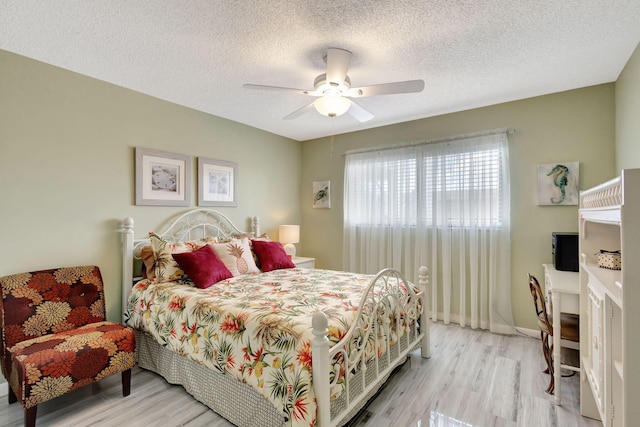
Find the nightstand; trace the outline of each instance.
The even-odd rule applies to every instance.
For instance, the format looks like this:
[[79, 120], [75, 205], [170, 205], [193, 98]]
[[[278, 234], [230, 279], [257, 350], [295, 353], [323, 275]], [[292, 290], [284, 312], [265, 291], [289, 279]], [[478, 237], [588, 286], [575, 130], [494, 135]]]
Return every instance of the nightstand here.
[[311, 269], [315, 268], [315, 258], [303, 257], [298, 257], [296, 256], [292, 258], [292, 262], [297, 266], [295, 267], [302, 268]]

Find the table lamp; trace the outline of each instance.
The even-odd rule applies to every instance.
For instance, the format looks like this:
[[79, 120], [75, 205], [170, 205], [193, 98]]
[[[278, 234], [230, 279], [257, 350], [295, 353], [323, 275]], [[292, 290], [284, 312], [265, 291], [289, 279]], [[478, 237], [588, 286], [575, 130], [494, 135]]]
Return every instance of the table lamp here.
[[300, 229], [299, 225], [279, 225], [279, 240], [283, 245], [286, 253], [291, 257], [295, 257], [296, 253], [296, 248], [295, 243], [299, 243], [300, 235]]

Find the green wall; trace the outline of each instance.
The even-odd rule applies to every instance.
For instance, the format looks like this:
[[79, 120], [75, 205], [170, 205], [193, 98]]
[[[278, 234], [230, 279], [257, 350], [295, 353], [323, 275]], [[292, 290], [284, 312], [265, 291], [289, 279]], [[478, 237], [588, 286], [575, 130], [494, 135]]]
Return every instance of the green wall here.
[[100, 266], [105, 280], [108, 317], [113, 321], [121, 318], [121, 296], [120, 221], [127, 216], [135, 218], [135, 238], [144, 237], [150, 230], [158, 230], [164, 219], [190, 209], [186, 207], [135, 206], [134, 147], [143, 147], [193, 156], [192, 209], [197, 203], [196, 182], [198, 156], [238, 162], [238, 208], [218, 208], [244, 229], [250, 229], [250, 216], [259, 215], [264, 231], [276, 238], [279, 223], [300, 223], [300, 172], [301, 148], [298, 142], [234, 122], [183, 107], [7, 52], [0, 51], [0, 222], [2, 241], [0, 248], [0, 276], [31, 270], [73, 265], [94, 264]]
[[616, 82], [615, 99], [616, 97], [616, 169], [619, 171], [623, 169], [636, 168], [640, 168], [640, 44], [639, 44]]
[[[542, 264], [551, 262], [551, 232], [556, 231], [577, 231], [577, 206], [537, 206], [537, 165], [542, 163], [580, 161], [580, 185], [582, 190], [614, 177], [615, 166], [614, 133], [614, 83], [596, 86], [538, 97], [353, 133], [303, 142], [302, 155], [303, 170], [302, 175], [302, 255], [316, 257], [316, 265], [321, 268], [341, 269], [342, 263], [342, 210], [344, 159], [343, 153], [349, 150], [439, 138], [497, 128], [513, 128], [517, 132], [509, 136], [510, 146], [512, 232], [511, 268], [513, 313], [517, 326], [535, 329], [536, 325], [525, 273], [530, 272], [543, 280]], [[311, 197], [312, 181], [331, 180], [331, 209], [313, 209]]]

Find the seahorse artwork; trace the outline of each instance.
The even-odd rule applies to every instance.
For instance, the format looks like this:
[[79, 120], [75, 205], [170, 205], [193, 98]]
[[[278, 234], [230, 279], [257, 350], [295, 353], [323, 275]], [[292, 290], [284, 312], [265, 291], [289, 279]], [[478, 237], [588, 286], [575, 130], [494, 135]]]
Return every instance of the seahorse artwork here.
[[552, 177], [553, 183], [560, 191], [560, 197], [558, 198], [551, 196], [550, 201], [554, 204], [560, 204], [564, 202], [566, 197], [566, 188], [569, 183], [569, 177], [570, 171], [568, 167], [562, 164], [558, 164], [546, 175]]
[[537, 168], [538, 194], [538, 205], [543, 206], [554, 206], [577, 205], [579, 201], [579, 161], [572, 162], [559, 162], [539, 164]]

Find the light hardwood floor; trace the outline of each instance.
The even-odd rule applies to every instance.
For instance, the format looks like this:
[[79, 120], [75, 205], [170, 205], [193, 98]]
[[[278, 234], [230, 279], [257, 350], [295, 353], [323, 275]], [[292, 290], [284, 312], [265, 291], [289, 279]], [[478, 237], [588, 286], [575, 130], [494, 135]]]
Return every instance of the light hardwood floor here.
[[[563, 406], [554, 406], [553, 397], [544, 393], [549, 377], [541, 372], [545, 366], [539, 340], [521, 336], [504, 336], [438, 323], [432, 326], [432, 355], [430, 359], [421, 359], [418, 351], [414, 353], [367, 408], [350, 423], [350, 427], [448, 427], [520, 426], [525, 427], [567, 426], [601, 426], [600, 422], [581, 417], [579, 413], [579, 376], [563, 378], [562, 391]], [[226, 427], [230, 424], [188, 395], [182, 387], [168, 384], [159, 376], [136, 367], [133, 372], [131, 395], [123, 399], [121, 392], [120, 375], [113, 376], [102, 381], [41, 405], [38, 409], [37, 426], [103, 426], [108, 427], [141, 426], [199, 426]], [[18, 402], [9, 406], [4, 395], [0, 402], [0, 426], [22, 426], [23, 412]]]

